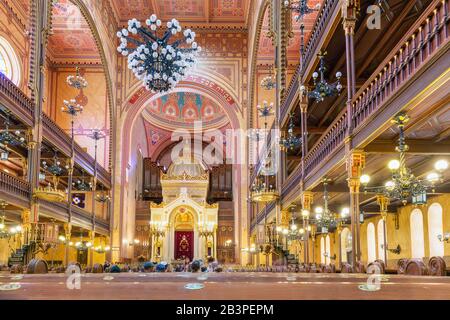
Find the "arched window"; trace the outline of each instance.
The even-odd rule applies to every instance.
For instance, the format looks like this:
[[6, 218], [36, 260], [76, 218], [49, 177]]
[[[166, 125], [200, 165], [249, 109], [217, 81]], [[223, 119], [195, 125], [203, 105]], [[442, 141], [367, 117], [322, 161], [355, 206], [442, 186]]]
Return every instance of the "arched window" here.
[[325, 241], [323, 237], [321, 237], [320, 240], [320, 248], [321, 258], [320, 260], [323, 265], [325, 262], [325, 255], [324, 257], [325, 249]]
[[378, 259], [385, 260], [384, 251], [383, 246], [384, 248], [385, 242], [384, 233], [384, 229], [385, 225], [383, 219], [380, 219], [378, 223], [377, 227], [378, 251]]
[[331, 257], [330, 240], [330, 235], [329, 237], [328, 233], [325, 239], [325, 251], [327, 254], [325, 261], [326, 264], [330, 264], [331, 262], [330, 255]]
[[373, 223], [369, 223], [367, 227], [367, 249], [368, 259], [368, 263], [370, 263], [376, 260], [376, 248], [375, 231], [375, 227]]
[[340, 238], [341, 244], [341, 262], [350, 262], [352, 259], [351, 254], [352, 256], [352, 239], [350, 229], [346, 227], [342, 230], [341, 235], [341, 240]]
[[410, 219], [411, 244], [411, 252], [412, 258], [422, 258], [425, 256], [424, 243], [424, 239], [423, 218], [422, 211], [419, 209], [414, 209], [411, 214]]
[[16, 54], [14, 50], [8, 41], [4, 38], [0, 36], [0, 73], [4, 74], [8, 78], [15, 84], [19, 85], [21, 79], [20, 76], [20, 66], [19, 61]]
[[443, 209], [441, 205], [437, 203], [433, 203], [428, 210], [428, 229], [429, 237], [430, 253], [430, 257], [437, 256], [444, 257], [444, 243], [438, 240], [438, 236], [443, 234]]

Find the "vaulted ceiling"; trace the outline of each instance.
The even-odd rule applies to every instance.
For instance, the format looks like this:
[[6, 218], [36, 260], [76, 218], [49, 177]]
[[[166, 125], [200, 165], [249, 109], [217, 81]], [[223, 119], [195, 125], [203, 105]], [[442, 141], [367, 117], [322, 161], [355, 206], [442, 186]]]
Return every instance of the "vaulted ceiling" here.
[[174, 17], [187, 26], [194, 27], [246, 27], [249, 10], [250, 0], [109, 0], [119, 19], [122, 24], [126, 24], [129, 19], [135, 18], [142, 21], [148, 18], [151, 14], [155, 13], [162, 21], [170, 20]]

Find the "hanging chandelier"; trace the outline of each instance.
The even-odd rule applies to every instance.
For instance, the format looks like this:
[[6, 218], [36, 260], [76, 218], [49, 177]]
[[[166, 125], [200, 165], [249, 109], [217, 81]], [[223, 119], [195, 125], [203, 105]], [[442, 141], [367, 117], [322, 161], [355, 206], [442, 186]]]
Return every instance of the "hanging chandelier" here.
[[77, 189], [75, 190], [82, 191], [90, 191], [92, 187], [92, 183], [91, 182], [87, 183], [85, 182], [84, 177], [83, 175], [82, 178], [72, 183], [72, 185]]
[[369, 175], [362, 175], [360, 180], [364, 187], [365, 192], [373, 192], [384, 195], [388, 198], [401, 201], [405, 206], [410, 199], [413, 204], [426, 204], [427, 189], [433, 189], [435, 184], [443, 181], [443, 173], [448, 167], [448, 162], [442, 159], [435, 162], [434, 167], [436, 171], [430, 172], [425, 179], [420, 179], [413, 174], [411, 169], [406, 166], [406, 154], [409, 148], [405, 140], [404, 126], [410, 120], [408, 115], [401, 113], [394, 118], [391, 122], [397, 126], [399, 130], [399, 134], [398, 145], [395, 150], [399, 153], [399, 159], [392, 160], [387, 164], [391, 172], [391, 180], [387, 181], [384, 186], [367, 187], [371, 179]]
[[61, 167], [61, 161], [58, 159], [57, 152], [58, 151], [54, 150], [53, 162], [52, 164], [48, 164], [46, 160], [42, 161], [42, 165], [44, 169], [51, 173], [53, 176], [57, 176], [57, 177], [62, 175], [65, 169], [67, 170], [68, 168], [68, 166], [63, 167], [62, 165]]
[[65, 106], [61, 107], [61, 111], [66, 113], [72, 116], [77, 116], [77, 114], [82, 112], [84, 107], [77, 103], [75, 99], [70, 99], [72, 100], [65, 100], [63, 101], [64, 105]]
[[304, 16], [316, 11], [320, 10], [320, 3], [318, 3], [315, 7], [311, 8], [308, 5], [308, 0], [302, 0], [296, 1], [288, 0], [284, 0], [283, 5], [288, 9], [292, 10], [292, 11], [298, 13], [295, 17], [296, 21], [302, 20]]
[[20, 146], [24, 145], [26, 140], [23, 134], [20, 130], [11, 130], [10, 128], [11, 122], [10, 124], [9, 113], [6, 117], [5, 122], [4, 120], [5, 129], [0, 130], [0, 143], [4, 144], [6, 150], [8, 146]]
[[276, 88], [276, 80], [274, 79], [273, 70], [272, 66], [269, 66], [269, 75], [265, 77], [261, 80], [261, 87], [266, 90], [271, 90]]
[[[321, 52], [318, 54], [319, 60], [319, 68], [317, 73], [317, 71], [313, 73], [314, 88], [308, 92], [308, 97], [315, 100], [318, 103], [324, 101], [325, 98], [334, 96], [339, 95], [343, 88], [340, 80], [342, 76], [342, 73], [338, 71], [336, 74], [337, 81], [330, 84], [326, 81], [325, 77], [325, 73], [327, 70], [324, 59], [328, 52]], [[306, 92], [305, 86], [301, 86], [300, 89], [301, 92]]]
[[86, 79], [82, 76], [81, 76], [79, 67], [76, 67], [76, 74], [74, 75], [69, 75], [66, 80], [69, 86], [79, 90], [84, 89], [88, 86], [88, 83]]
[[280, 145], [281, 149], [287, 152], [289, 151], [293, 151], [299, 147], [301, 145], [302, 141], [301, 137], [296, 136], [294, 133], [294, 126], [295, 128], [294, 121], [294, 115], [292, 112], [290, 115], [287, 136], [288, 137], [280, 139]]
[[146, 20], [146, 28], [136, 19], [128, 20], [128, 29], [123, 29], [117, 32], [117, 37], [120, 38], [121, 43], [117, 49], [119, 53], [128, 57], [128, 66], [139, 80], [143, 81], [145, 88], [155, 93], [161, 93], [166, 92], [174, 88], [176, 84], [186, 76], [188, 70], [192, 68], [197, 61], [196, 58], [201, 49], [195, 41], [196, 33], [189, 29], [185, 29], [182, 34], [172, 41], [170, 41], [173, 37], [182, 32], [181, 24], [175, 19], [167, 22], [167, 30], [158, 32], [158, 29], [162, 29], [162, 23], [154, 13], [150, 18]]
[[323, 196], [323, 206], [318, 206], [314, 209], [315, 215], [315, 219], [317, 227], [323, 233], [327, 233], [336, 228], [337, 222], [336, 216], [329, 208], [328, 203], [329, 197], [328, 193], [327, 186], [332, 180], [325, 178], [322, 180], [324, 189]]

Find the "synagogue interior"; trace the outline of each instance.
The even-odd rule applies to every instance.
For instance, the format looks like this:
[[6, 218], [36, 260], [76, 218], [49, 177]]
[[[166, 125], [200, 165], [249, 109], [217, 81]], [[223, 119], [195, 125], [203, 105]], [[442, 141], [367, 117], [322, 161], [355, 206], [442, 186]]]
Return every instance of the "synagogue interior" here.
[[[450, 299], [450, 51], [449, 0], [97, 0], [0, 0], [0, 299], [42, 299], [63, 299], [154, 298], [154, 289], [192, 299], [308, 299]], [[91, 278], [80, 290], [69, 290], [58, 276], [75, 273]], [[117, 289], [108, 296], [99, 294], [105, 284], [116, 281]], [[202, 290], [180, 291], [192, 276]]]

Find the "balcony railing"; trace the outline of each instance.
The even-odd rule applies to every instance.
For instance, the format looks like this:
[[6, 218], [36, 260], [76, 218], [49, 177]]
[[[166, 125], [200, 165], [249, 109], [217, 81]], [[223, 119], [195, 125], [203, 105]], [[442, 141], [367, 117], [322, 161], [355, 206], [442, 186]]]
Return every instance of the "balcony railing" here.
[[22, 117], [24, 117], [25, 122], [29, 125], [31, 125], [34, 117], [34, 104], [32, 100], [27, 96], [10, 80], [4, 75], [0, 72], [0, 97], [2, 97], [1, 101], [9, 108]]
[[31, 192], [30, 185], [29, 183], [21, 179], [8, 174], [2, 171], [0, 171], [0, 188], [6, 192], [11, 194], [18, 195], [26, 199], [30, 199]]
[[325, 0], [320, 12], [319, 13], [311, 32], [311, 36], [305, 46], [305, 58], [302, 64], [303, 68], [299, 65], [286, 91], [286, 94], [281, 105], [281, 114], [280, 119], [285, 119], [286, 115], [287, 114], [296, 94], [299, 89], [299, 77], [303, 75], [304, 71], [314, 58], [317, 47], [324, 34], [326, 28], [329, 23], [334, 11], [339, 3], [339, 0]]
[[412, 29], [412, 32], [408, 32], [393, 51], [384, 61], [364, 85], [360, 89], [355, 96], [352, 102], [352, 119], [353, 127], [357, 128], [363, 124], [367, 118], [375, 112], [415, 74], [416, 74], [423, 65], [428, 62], [441, 47], [448, 43], [449, 35], [448, 25], [449, 21], [448, 10], [449, 4], [449, 0], [436, 0], [421, 17]]
[[[7, 77], [0, 73], [0, 97], [0, 101], [15, 114], [28, 125], [33, 125], [35, 108], [34, 102], [28, 97], [11, 81]], [[70, 151], [71, 139], [69, 135], [51, 119], [46, 114], [42, 114], [44, 137], [68, 155]], [[84, 151], [82, 147], [75, 142], [75, 161], [91, 174], [93, 174], [94, 168], [94, 158]], [[109, 172], [100, 165], [97, 165], [98, 179], [109, 188], [111, 187], [111, 177]]]
[[[50, 142], [56, 145], [61, 147], [64, 152], [68, 154], [70, 153], [71, 145], [71, 137], [47, 115], [43, 113], [42, 118], [45, 136]], [[94, 158], [85, 151], [79, 144], [75, 142], [74, 146], [75, 156], [75, 162], [82, 166], [83, 168], [87, 170], [89, 174], [94, 174]], [[110, 175], [101, 165], [97, 165], [98, 179], [109, 188], [110, 186]]]
[[305, 158], [305, 176], [312, 172], [312, 170], [322, 162], [328, 156], [342, 143], [344, 142], [347, 132], [348, 123], [347, 120], [347, 113], [344, 109], [340, 114], [316, 143], [310, 150]]

